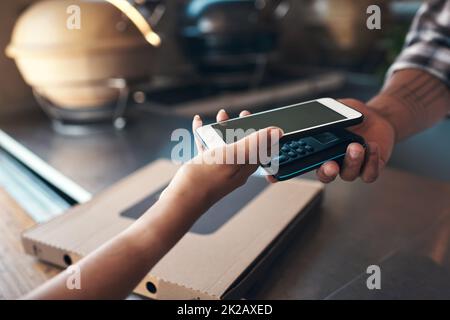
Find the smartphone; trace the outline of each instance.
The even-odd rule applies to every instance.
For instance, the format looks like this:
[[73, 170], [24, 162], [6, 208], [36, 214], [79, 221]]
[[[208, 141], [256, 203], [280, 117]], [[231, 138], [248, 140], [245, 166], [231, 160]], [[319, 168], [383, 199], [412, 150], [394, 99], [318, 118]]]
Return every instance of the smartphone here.
[[323, 98], [319, 99], [273, 109], [253, 114], [245, 117], [232, 119], [218, 123], [209, 124], [201, 127], [196, 130], [196, 134], [207, 148], [214, 148], [223, 145], [227, 142], [232, 142], [226, 139], [228, 129], [235, 130], [239, 129], [250, 132], [251, 129], [258, 130], [271, 126], [275, 126], [281, 128], [284, 132], [284, 139], [290, 136], [301, 137], [310, 136], [316, 133], [352, 126], [362, 122], [363, 116], [360, 112], [332, 98]]

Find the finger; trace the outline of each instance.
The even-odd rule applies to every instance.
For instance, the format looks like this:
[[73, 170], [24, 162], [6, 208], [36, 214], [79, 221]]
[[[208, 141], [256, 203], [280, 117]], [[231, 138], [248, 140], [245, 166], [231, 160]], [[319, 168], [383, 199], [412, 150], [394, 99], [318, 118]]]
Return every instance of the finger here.
[[367, 183], [371, 183], [375, 181], [378, 177], [379, 173], [379, 159], [380, 157], [378, 145], [375, 143], [368, 143], [368, 154], [365, 166], [364, 166], [361, 178], [362, 178], [363, 181]]
[[192, 125], [192, 129], [194, 136], [195, 143], [197, 148], [198, 152], [200, 152], [204, 151], [204, 147], [201, 142], [197, 137], [195, 133], [197, 132], [195, 131], [203, 125], [203, 123], [201, 118], [199, 115], [195, 115], [193, 119]]
[[167, 193], [167, 187], [160, 193], [159, 198], [160, 199], [164, 198], [164, 197]]
[[316, 172], [316, 174], [319, 180], [324, 183], [329, 183], [335, 180], [339, 172], [339, 165], [334, 161], [328, 161], [322, 165]]
[[[233, 153], [236, 164], [250, 164], [259, 165], [261, 161], [270, 161], [270, 156], [272, 152], [272, 148], [276, 146], [283, 133], [281, 129], [274, 127], [269, 127], [255, 132], [244, 138], [228, 146], [229, 151]], [[261, 156], [267, 156], [267, 159], [261, 159]], [[265, 151], [261, 149], [265, 147]]]
[[225, 110], [223, 109], [219, 110], [219, 111], [216, 116], [216, 121], [219, 122], [225, 121], [229, 119], [229, 117]]
[[361, 172], [361, 168], [364, 163], [364, 159], [365, 153], [364, 148], [358, 143], [352, 143], [348, 145], [346, 153], [340, 175], [343, 180], [348, 181], [353, 181], [359, 176]]
[[244, 110], [240, 112], [239, 117], [243, 117], [247, 116], [251, 114], [248, 110]]
[[270, 183], [276, 183], [279, 181], [272, 175], [267, 175], [265, 176], [267, 181]]

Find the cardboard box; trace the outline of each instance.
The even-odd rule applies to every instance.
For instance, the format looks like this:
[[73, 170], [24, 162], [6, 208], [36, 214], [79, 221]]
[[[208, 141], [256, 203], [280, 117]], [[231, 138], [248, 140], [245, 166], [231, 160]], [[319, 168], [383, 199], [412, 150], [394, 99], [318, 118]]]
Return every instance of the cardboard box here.
[[[239, 298], [256, 279], [283, 245], [304, 216], [313, 210], [320, 203], [323, 187], [319, 182], [297, 179], [270, 185], [261, 177], [251, 177], [246, 185], [238, 189], [223, 199], [202, 216], [191, 229], [176, 245], [148, 274], [135, 289], [136, 293], [152, 298], [161, 299], [218, 299]], [[119, 233], [130, 225], [153, 204], [178, 168], [170, 162], [165, 160], [159, 160], [147, 166], [112, 186], [86, 203], [72, 208], [66, 213], [45, 224], [39, 225], [25, 232], [22, 237], [24, 247], [26, 252], [52, 264], [64, 267], [80, 259]]]

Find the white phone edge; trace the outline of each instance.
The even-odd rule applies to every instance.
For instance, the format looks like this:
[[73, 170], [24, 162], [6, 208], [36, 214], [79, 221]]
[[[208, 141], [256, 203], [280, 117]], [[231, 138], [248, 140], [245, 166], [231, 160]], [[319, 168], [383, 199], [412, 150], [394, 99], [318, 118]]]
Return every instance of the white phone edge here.
[[[320, 125], [299, 130], [287, 133], [284, 135], [286, 136], [303, 132], [319, 128], [329, 126], [329, 125], [347, 121], [359, 118], [363, 116], [361, 113], [332, 98], [320, 98], [290, 105], [260, 112], [245, 117], [250, 117], [277, 110], [296, 106], [316, 101], [320, 103], [345, 117], [345, 119], [330, 122]], [[213, 123], [197, 128], [195, 133], [202, 142], [207, 148], [215, 148], [226, 144], [220, 135], [211, 127], [218, 123]], [[225, 122], [238, 120], [240, 118], [234, 118], [229, 120], [223, 121]]]

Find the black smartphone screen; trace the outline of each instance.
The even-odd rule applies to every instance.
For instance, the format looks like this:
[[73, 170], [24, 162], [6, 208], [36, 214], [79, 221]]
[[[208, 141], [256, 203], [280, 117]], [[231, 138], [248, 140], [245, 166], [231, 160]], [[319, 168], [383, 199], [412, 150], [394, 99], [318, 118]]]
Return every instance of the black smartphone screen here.
[[327, 123], [345, 119], [345, 117], [339, 113], [329, 108], [318, 102], [315, 101], [299, 105], [266, 112], [252, 116], [235, 119], [221, 123], [213, 124], [212, 127], [220, 132], [222, 137], [226, 137], [226, 130], [230, 129], [234, 130], [241, 129], [245, 131], [250, 129], [259, 130], [271, 126], [275, 126], [281, 128], [285, 134], [312, 127]]

